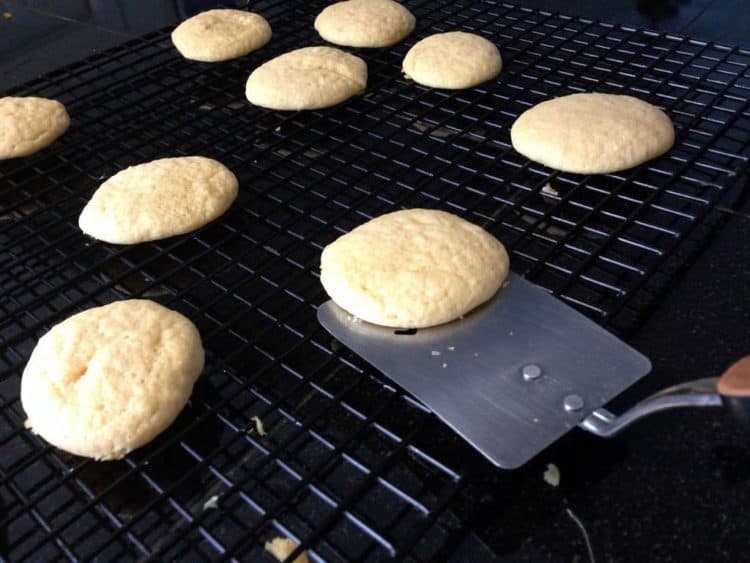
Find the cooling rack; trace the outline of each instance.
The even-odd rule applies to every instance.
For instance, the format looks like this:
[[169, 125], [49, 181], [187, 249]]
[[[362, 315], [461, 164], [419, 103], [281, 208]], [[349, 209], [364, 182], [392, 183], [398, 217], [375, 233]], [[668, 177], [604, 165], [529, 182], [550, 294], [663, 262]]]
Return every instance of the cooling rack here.
[[[406, 2], [419, 21], [414, 35], [392, 49], [357, 52], [368, 61], [370, 76], [367, 94], [330, 110], [283, 114], [252, 107], [243, 99], [246, 76], [261, 62], [293, 48], [320, 43], [311, 22], [325, 3], [273, 1], [252, 5], [271, 22], [275, 36], [267, 48], [235, 61], [209, 65], [182, 60], [170, 45], [169, 30], [152, 33], [8, 91], [63, 100], [73, 118], [69, 132], [48, 149], [28, 158], [0, 163], [0, 407], [0, 553], [12, 560], [152, 559], [161, 560], [264, 560], [263, 542], [277, 535], [292, 538], [316, 561], [434, 560], [445, 555], [466, 523], [454, 508], [466, 502], [466, 483], [483, 462], [418, 403], [380, 378], [377, 372], [329, 338], [315, 320], [315, 307], [326, 299], [317, 277], [322, 246], [368, 218], [399, 207], [440, 207], [482, 224], [500, 238], [511, 252], [513, 268], [619, 334], [628, 335], [720, 222], [716, 206], [730, 206], [742, 195], [750, 153], [749, 52], [685, 38], [520, 8], [506, 3], [459, 0]], [[76, 311], [128, 297], [148, 297], [183, 312], [199, 326], [208, 355], [207, 367], [186, 410], [163, 436], [119, 462], [97, 463], [58, 452], [24, 429], [18, 390], [22, 368], [41, 333]], [[634, 95], [663, 107], [676, 123], [677, 144], [666, 156], [619, 174], [584, 176], [556, 172], [524, 159], [510, 148], [509, 126], [523, 110], [554, 95], [593, 90]], [[193, 234], [136, 246], [112, 246], [85, 238], [75, 226], [79, 210], [101, 181], [123, 167], [158, 157], [195, 154], [218, 158], [240, 176], [241, 196], [223, 218]], [[465, 92], [420, 88], [400, 75], [400, 61], [410, 46], [427, 34], [455, 29], [481, 33], [500, 46], [505, 66], [498, 79]], [[267, 434], [258, 433], [253, 416], [261, 420]]]

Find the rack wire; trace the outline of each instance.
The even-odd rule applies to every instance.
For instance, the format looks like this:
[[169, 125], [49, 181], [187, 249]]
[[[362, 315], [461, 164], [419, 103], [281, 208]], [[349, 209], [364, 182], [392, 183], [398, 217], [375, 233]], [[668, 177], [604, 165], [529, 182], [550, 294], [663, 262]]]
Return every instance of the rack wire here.
[[[244, 83], [250, 70], [273, 56], [303, 45], [322, 44], [310, 24], [324, 3], [271, 0], [253, 6], [271, 22], [275, 39], [264, 49], [235, 61], [209, 65], [183, 60], [170, 45], [169, 30], [152, 33], [11, 90], [8, 94], [46, 96], [64, 101], [74, 121], [68, 133], [37, 156], [0, 163], [0, 347], [0, 553], [12, 560], [151, 559], [264, 560], [263, 541], [278, 535], [290, 537], [316, 561], [404, 559], [422, 562], [446, 553], [464, 523], [453, 508], [463, 498], [467, 472], [485, 464], [423, 407], [333, 340], [316, 324], [315, 308], [326, 299], [318, 280], [319, 253], [328, 242], [369, 218], [398, 207], [440, 207], [484, 225], [509, 247], [513, 268], [622, 336], [633, 330], [671, 280], [718, 225], [717, 205], [730, 206], [741, 196], [750, 155], [750, 51], [498, 3], [452, 0], [407, 2], [419, 21], [414, 35], [392, 49], [357, 52], [368, 62], [370, 77], [365, 95], [324, 112], [280, 113], [253, 107], [244, 100]], [[207, 367], [186, 410], [163, 436], [118, 462], [97, 463], [57, 451], [26, 430], [19, 395], [20, 375], [35, 341], [55, 323], [85, 308], [129, 297], [149, 297], [186, 314], [199, 326], [208, 355]], [[632, 94], [665, 108], [676, 124], [676, 146], [663, 157], [619, 174], [584, 176], [556, 172], [524, 159], [509, 146], [509, 126], [524, 109], [552, 96], [590, 90]], [[193, 154], [218, 158], [241, 177], [240, 197], [225, 217], [192, 234], [135, 246], [113, 246], [85, 238], [75, 224], [81, 208], [102, 180], [126, 166], [159, 157]], [[454, 29], [480, 33], [499, 45], [505, 64], [500, 78], [467, 91], [430, 90], [401, 77], [399, 64], [409, 47], [427, 34]], [[260, 417], [268, 434], [255, 431], [254, 416]]]

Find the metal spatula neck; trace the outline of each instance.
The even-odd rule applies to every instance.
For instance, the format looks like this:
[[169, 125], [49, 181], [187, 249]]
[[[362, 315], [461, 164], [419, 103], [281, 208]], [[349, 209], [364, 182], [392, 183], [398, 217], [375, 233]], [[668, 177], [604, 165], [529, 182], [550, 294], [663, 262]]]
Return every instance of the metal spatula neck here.
[[717, 378], [706, 378], [677, 385], [663, 390], [641, 401], [625, 412], [618, 416], [603, 408], [596, 409], [580, 423], [579, 427], [600, 437], [611, 437], [618, 434], [639, 420], [655, 413], [670, 409], [686, 407], [714, 407], [723, 405], [721, 397], [716, 391]]

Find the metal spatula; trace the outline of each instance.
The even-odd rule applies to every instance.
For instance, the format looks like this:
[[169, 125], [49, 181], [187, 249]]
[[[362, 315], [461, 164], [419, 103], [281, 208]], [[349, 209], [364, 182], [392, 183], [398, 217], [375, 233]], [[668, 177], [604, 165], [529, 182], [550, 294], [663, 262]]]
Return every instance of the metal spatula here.
[[[618, 419], [600, 407], [651, 371], [650, 360], [587, 318], [521, 277], [511, 274], [507, 285], [491, 301], [460, 320], [433, 328], [414, 330], [396, 330], [359, 321], [329, 300], [318, 308], [318, 320], [333, 336], [427, 406], [441, 419], [497, 466], [510, 469], [520, 466], [577, 425], [602, 436], [612, 435], [641, 415], [637, 408]], [[698, 387], [669, 389], [640, 408], [649, 412], [674, 406], [722, 404], [715, 390]]]

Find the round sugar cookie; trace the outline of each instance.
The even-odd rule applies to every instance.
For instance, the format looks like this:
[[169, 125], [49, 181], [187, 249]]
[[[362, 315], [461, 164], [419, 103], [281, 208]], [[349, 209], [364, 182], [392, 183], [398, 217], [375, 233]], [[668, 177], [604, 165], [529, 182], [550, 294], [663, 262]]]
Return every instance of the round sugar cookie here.
[[496, 46], [485, 38], [474, 34], [456, 31], [431, 35], [416, 43], [408, 52], [403, 61], [403, 71], [407, 77], [424, 86], [448, 89], [464, 89], [473, 87], [497, 76], [502, 69], [502, 58]]
[[160, 159], [130, 167], [117, 173], [102, 184], [83, 209], [79, 218], [79, 226], [83, 232], [97, 239], [114, 244], [130, 244], [161, 239], [193, 231], [222, 215], [231, 205], [238, 193], [238, 181], [234, 174], [222, 164], [212, 159], [197, 156]]
[[317, 46], [298, 49], [279, 56], [263, 64], [252, 72], [246, 83], [246, 98], [255, 105], [275, 110], [292, 110], [319, 109], [332, 106], [364, 91], [367, 83], [367, 65], [361, 58], [332, 47]]
[[30, 155], [49, 145], [64, 133], [70, 125], [70, 120], [64, 105], [55, 100], [37, 97], [1, 97], [0, 102], [0, 160], [26, 156]]
[[337, 45], [366, 48], [388, 47], [401, 41], [414, 30], [416, 20], [410, 11], [404, 6], [392, 0], [345, 0], [328, 6], [320, 12], [313, 25], [323, 39]]
[[437, 210], [411, 209], [386, 214], [364, 223], [325, 247], [321, 257], [321, 282], [331, 299], [354, 316], [377, 325], [401, 328], [422, 328], [449, 322], [464, 315], [492, 297], [502, 285], [509, 272], [509, 258], [502, 244], [482, 228], [452, 214]]
[[180, 23], [171, 34], [172, 41], [177, 49], [185, 58], [203, 62], [215, 62], [228, 60], [243, 56], [262, 47], [270, 40], [272, 33], [269, 23], [259, 14], [233, 9], [212, 9], [198, 14]]
[[204, 352], [199, 334], [192, 322], [180, 314], [149, 300], [126, 300], [87, 310], [72, 316], [56, 325], [39, 340], [25, 368], [21, 383], [21, 403], [28, 417], [26, 425], [52, 445], [73, 454], [103, 460], [118, 459], [150, 441], [169, 426], [186, 404], [204, 365]]
[[584, 174], [607, 173], [628, 169], [663, 154], [674, 145], [674, 129], [670, 119], [661, 109], [632, 96], [595, 93], [577, 93], [545, 101], [527, 110], [517, 118], [511, 129], [512, 145], [518, 152], [532, 160], [558, 170]]

